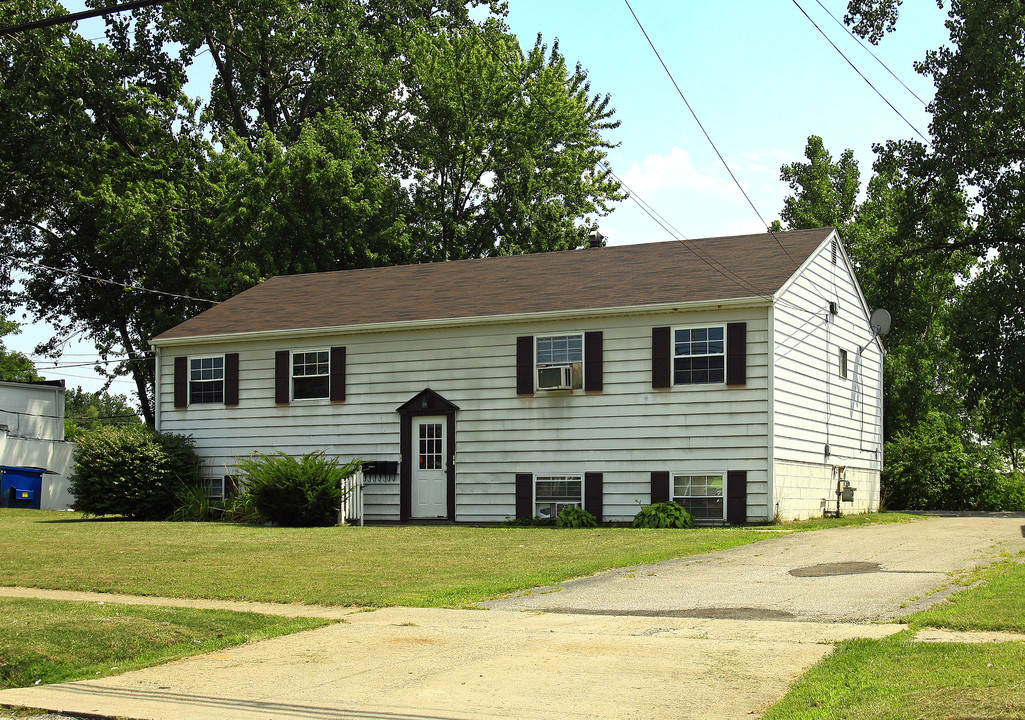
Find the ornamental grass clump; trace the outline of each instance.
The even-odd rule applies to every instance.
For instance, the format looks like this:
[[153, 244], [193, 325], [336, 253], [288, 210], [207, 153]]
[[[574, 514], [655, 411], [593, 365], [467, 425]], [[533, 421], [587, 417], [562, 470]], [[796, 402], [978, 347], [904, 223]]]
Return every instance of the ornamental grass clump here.
[[330, 526], [338, 524], [340, 505], [344, 496], [343, 481], [359, 471], [363, 461], [355, 459], [343, 465], [335, 458], [327, 458], [322, 451], [308, 453], [299, 457], [294, 457], [280, 451], [273, 455], [256, 455], [240, 459], [237, 464], [241, 482], [245, 489], [243, 494], [249, 497], [259, 515], [267, 521], [283, 526], [298, 527]]

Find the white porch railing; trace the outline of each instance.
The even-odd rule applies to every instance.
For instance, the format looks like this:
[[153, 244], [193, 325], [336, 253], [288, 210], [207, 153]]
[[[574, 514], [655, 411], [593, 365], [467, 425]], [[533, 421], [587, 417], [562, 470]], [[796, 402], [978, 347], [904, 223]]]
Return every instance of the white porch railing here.
[[364, 481], [363, 471], [359, 471], [342, 481], [342, 497], [339, 518], [339, 524], [350, 523], [364, 525], [364, 495], [363, 491]]

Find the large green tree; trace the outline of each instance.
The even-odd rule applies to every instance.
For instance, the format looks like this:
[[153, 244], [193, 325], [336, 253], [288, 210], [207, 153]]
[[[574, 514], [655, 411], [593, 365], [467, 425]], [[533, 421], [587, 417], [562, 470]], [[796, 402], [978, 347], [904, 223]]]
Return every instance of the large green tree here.
[[27, 381], [42, 380], [41, 376], [37, 374], [34, 364], [30, 358], [19, 352], [6, 349], [3, 342], [4, 336], [20, 333], [17, 323], [0, 318], [0, 380], [7, 381]]
[[[925, 265], [937, 265], [967, 253], [980, 267], [968, 277], [950, 326], [952, 345], [967, 372], [962, 383], [964, 395], [983, 428], [1005, 444], [1012, 456], [1025, 438], [1025, 407], [1018, 389], [1025, 386], [1025, 367], [1017, 350], [1025, 344], [1025, 324], [1020, 319], [1025, 273], [1021, 260], [1025, 241], [1025, 149], [1022, 144], [1025, 133], [1025, 3], [1020, 0], [951, 0], [947, 25], [951, 44], [930, 52], [915, 68], [934, 79], [936, 93], [928, 108], [933, 116], [930, 126], [931, 144], [892, 142], [879, 148], [879, 161], [915, 188], [905, 208], [913, 231], [900, 235], [901, 253]], [[900, 0], [851, 0], [847, 15], [855, 30], [874, 42], [898, 26]]]
[[[590, 95], [584, 70], [569, 71], [557, 48], [521, 53], [504, 25], [494, 19], [474, 24], [467, 7], [483, 4], [500, 14], [504, 5], [460, 0], [245, 0], [233, 2], [182, 0], [109, 18], [106, 43], [91, 42], [66, 25], [0, 38], [0, 256], [0, 274], [28, 273], [22, 292], [3, 295], [1, 312], [21, 304], [59, 331], [48, 349], [56, 353], [64, 339], [74, 334], [94, 342], [109, 374], [133, 377], [143, 417], [152, 424], [153, 367], [147, 353], [150, 337], [271, 275], [574, 247], [621, 192], [598, 166], [609, 144], [603, 134], [616, 126], [606, 97]], [[199, 54], [209, 54], [217, 67], [206, 104], [192, 102], [182, 92], [189, 69]], [[0, 24], [9, 25], [63, 12], [55, 0], [10, 0], [0, 6]]]

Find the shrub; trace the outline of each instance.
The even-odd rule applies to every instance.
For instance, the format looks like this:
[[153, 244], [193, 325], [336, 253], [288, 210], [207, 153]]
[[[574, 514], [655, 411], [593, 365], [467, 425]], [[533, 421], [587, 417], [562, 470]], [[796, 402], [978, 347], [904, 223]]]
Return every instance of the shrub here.
[[193, 486], [199, 483], [199, 463], [190, 437], [157, 433], [145, 426], [128, 427], [106, 427], [84, 434], [78, 441], [74, 456], [75, 466], [70, 477], [70, 491], [75, 497], [75, 508], [92, 515], [121, 515], [133, 519], [167, 519], [177, 507], [177, 492], [184, 486]]
[[176, 493], [177, 506], [169, 519], [176, 521], [207, 521], [213, 519], [220, 514], [221, 509], [218, 503], [211, 500], [209, 496], [209, 490], [205, 484], [199, 485], [182, 485]]
[[909, 432], [899, 434], [886, 444], [882, 486], [888, 509], [945, 510], [1024, 510], [1022, 486], [1014, 476], [1006, 478], [1002, 475], [999, 456], [993, 448], [976, 442], [966, 433], [958, 418], [932, 411]]
[[555, 523], [557, 527], [566, 528], [592, 528], [598, 526], [597, 520], [593, 514], [582, 508], [577, 506], [566, 506], [560, 512]]
[[300, 527], [329, 526], [338, 524], [340, 505], [343, 497], [342, 482], [361, 468], [363, 461], [356, 459], [342, 466], [336, 458], [328, 459], [321, 450], [296, 458], [279, 451], [276, 455], [256, 455], [239, 460], [238, 469], [245, 489], [244, 494], [250, 496], [257, 512], [268, 521], [284, 526]]
[[676, 502], [660, 502], [641, 508], [630, 525], [635, 528], [690, 528], [694, 525], [692, 516], [689, 512]]

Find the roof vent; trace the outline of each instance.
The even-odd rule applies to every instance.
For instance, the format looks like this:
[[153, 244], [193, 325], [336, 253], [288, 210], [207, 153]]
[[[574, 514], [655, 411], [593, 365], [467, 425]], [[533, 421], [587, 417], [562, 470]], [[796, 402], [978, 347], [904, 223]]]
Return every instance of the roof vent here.
[[605, 237], [597, 230], [593, 230], [587, 234], [587, 247], [593, 249], [603, 247]]

